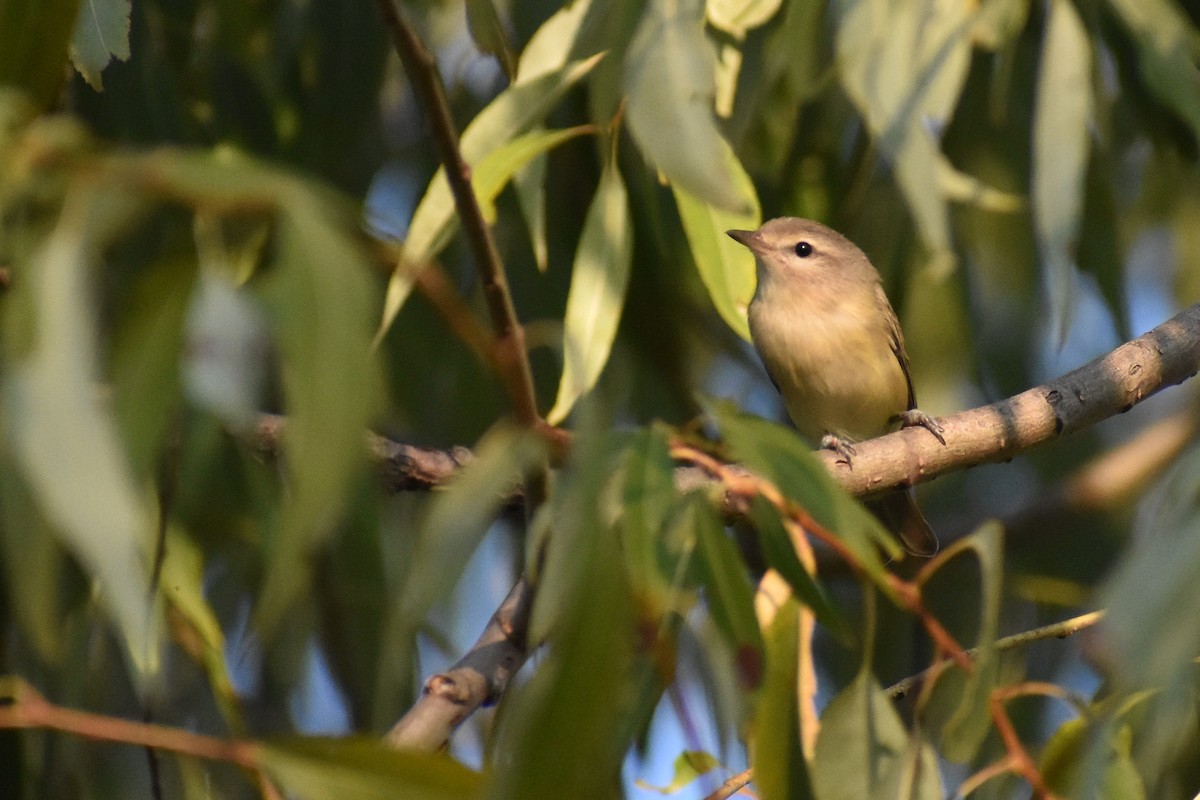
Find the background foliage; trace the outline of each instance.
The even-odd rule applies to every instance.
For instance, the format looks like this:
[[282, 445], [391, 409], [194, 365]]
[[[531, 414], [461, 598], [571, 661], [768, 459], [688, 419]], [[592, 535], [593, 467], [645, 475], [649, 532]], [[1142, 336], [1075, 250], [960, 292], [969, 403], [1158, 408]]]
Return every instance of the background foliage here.
[[[880, 688], [926, 667], [933, 652], [919, 624], [887, 598], [882, 533], [806, 462], [792, 433], [706, 402], [720, 396], [770, 420], [782, 410], [744, 337], [754, 264], [722, 231], [787, 213], [821, 219], [860, 243], [879, 268], [904, 325], [922, 408], [939, 415], [1013, 394], [1103, 352], [1197, 298], [1200, 250], [1200, 37], [1195, 9], [1171, 0], [600, 0], [402, 4], [436, 55], [529, 344], [539, 410], [579, 434], [568, 464], [554, 471], [548, 503], [528, 526], [497, 497], [546, 454], [534, 435], [510, 425], [504, 383], [490, 367], [483, 297], [425, 121], [374, 3], [327, 0], [0, 0], [0, 673], [25, 678], [57, 704], [215, 734], [265, 739], [261, 762], [275, 783], [303, 797], [639, 795], [673, 780], [668, 762], [687, 750], [676, 777], [696, 797], [753, 760], [760, 797], [942, 796], [1006, 752], [980, 701], [991, 686], [1043, 680], [1061, 695], [1012, 700], [1011, 718], [1050, 786], [1065, 795], [1192, 797], [1198, 789], [1195, 688], [1200, 469], [1190, 386], [1012, 462], [948, 476], [921, 490], [922, 503], [945, 543], [964, 542], [925, 585], [926, 603], [960, 641], [971, 645], [1098, 607], [1109, 614], [1096, 636], [985, 655], [970, 680], [952, 671], [898, 711]], [[367, 741], [288, 737], [293, 733], [383, 734], [414, 700], [422, 677], [456, 659], [525, 565], [541, 585], [531, 635], [550, 642], [495, 711], [473, 716], [445, 758], [398, 757]], [[0, 770], [24, 796], [252, 796], [260, 788], [229, 767], [38, 730], [0, 735]], [[727, 455], [755, 468], [850, 542], [883, 594], [828, 558], [810, 584], [768, 503], [729, 532], [706, 493], [676, 494], [671, 481], [670, 425], [724, 436]], [[382, 492], [361, 447], [366, 427], [418, 445], [473, 447], [477, 459], [445, 492]], [[770, 622], [753, 615], [754, 584], [771, 565], [821, 620], [814, 646], [823, 730], [806, 762], [795, 708], [799, 610], [789, 601]], [[287, 414], [286, 458], [266, 459], [249, 441], [261, 412]], [[972, 796], [1004, 797], [1029, 790], [1014, 774], [984, 782]]]

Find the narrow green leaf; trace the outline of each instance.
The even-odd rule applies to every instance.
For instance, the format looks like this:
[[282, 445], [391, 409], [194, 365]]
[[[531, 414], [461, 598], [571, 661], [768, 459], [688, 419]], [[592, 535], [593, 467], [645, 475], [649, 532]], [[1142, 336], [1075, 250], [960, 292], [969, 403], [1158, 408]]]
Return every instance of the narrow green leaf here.
[[481, 795], [484, 784], [480, 775], [446, 756], [399, 751], [385, 747], [380, 740], [366, 737], [341, 739], [304, 738], [294, 737], [263, 742], [260, 749], [262, 763], [267, 772], [289, 796], [311, 800], [464, 800]]
[[[560, 68], [506, 89], [475, 117], [465, 130], [460, 142], [461, 154], [470, 166], [479, 165], [487, 155], [541, 122], [565, 92], [590, 72], [603, 56], [597, 56], [569, 63]], [[453, 198], [443, 169], [439, 168], [415, 211], [403, 248], [401, 263], [393, 272], [388, 288], [376, 341], [380, 340], [393, 323], [411, 288], [411, 267], [422, 265], [435, 256], [449, 240], [456, 220]]]
[[594, 126], [585, 125], [559, 130], [539, 130], [520, 136], [494, 151], [484, 158], [473, 171], [472, 186], [487, 222], [494, 222], [496, 214], [494, 201], [508, 182], [519, 172], [531, 164], [534, 160], [563, 143], [579, 136], [596, 132]]
[[495, 55], [500, 63], [507, 77], [511, 80], [516, 74], [516, 60], [511, 48], [504, 25], [492, 0], [466, 0], [467, 27], [478, 48], [483, 52]]
[[706, 203], [743, 215], [752, 211], [736, 188], [735, 176], [730, 172], [713, 110], [715, 55], [704, 33], [704, 10], [702, 0], [653, 0], [645, 5], [641, 22], [631, 42], [625, 60], [626, 113], [631, 134], [648, 161], [664, 173], [669, 181]]
[[814, 796], [803, 751], [797, 700], [799, 658], [799, 604], [790, 598], [778, 610], [773, 620], [764, 632], [765, 658], [765, 677], [757, 699], [754, 719], [751, 758], [755, 782], [764, 800], [804, 800]]
[[130, 27], [131, 0], [84, 0], [80, 2], [70, 49], [71, 58], [76, 68], [89, 84], [98, 91], [103, 89], [101, 73], [113, 57], [124, 62], [130, 57], [129, 35]]
[[674, 464], [669, 455], [666, 436], [656, 428], [637, 431], [628, 447], [621, 466], [623, 512], [620, 526], [623, 555], [629, 580], [640, 610], [649, 623], [658, 626], [665, 615], [672, 612], [683, 613], [691, 603], [681, 601], [687, 564], [692, 547], [680, 548], [665, 535], [664, 526], [675, 502]]
[[683, 519], [693, 528], [708, 608], [718, 627], [727, 638], [734, 650], [740, 678], [744, 686], [753, 687], [758, 685], [762, 671], [762, 640], [754, 608], [754, 588], [748, 579], [748, 569], [735, 544], [729, 537], [707, 498], [698, 492], [684, 499]]
[[625, 187], [615, 162], [609, 162], [602, 173], [597, 191], [588, 211], [575, 260], [564, 320], [563, 357], [564, 366], [554, 406], [547, 415], [547, 421], [555, 425], [565, 419], [578, 399], [593, 388], [608, 360], [623, 308], [632, 258], [632, 226]]
[[81, 4], [78, 0], [6, 0], [0, 4], [0, 85], [16, 87], [26, 93], [31, 101], [41, 107], [47, 107], [52, 104], [66, 75], [65, 64], [72, 32]]
[[938, 181], [942, 191], [949, 200], [970, 204], [982, 209], [1002, 213], [1012, 213], [1023, 210], [1027, 204], [1023, 197], [997, 189], [972, 176], [957, 170], [944, 155], [938, 155]]
[[756, 282], [753, 256], [743, 247], [734, 242], [725, 232], [732, 229], [757, 229], [762, 221], [758, 198], [752, 182], [729, 145], [722, 138], [720, 145], [722, 157], [734, 179], [731, 185], [750, 212], [734, 213], [705, 202], [677, 185], [672, 186], [681, 220], [697, 267], [714, 305], [726, 323], [746, 341], [750, 339], [747, 317], [747, 309], [755, 290]]
[[943, 563], [961, 551], [969, 549], [975, 553], [979, 561], [981, 576], [981, 616], [975, 668], [965, 679], [959, 706], [943, 729], [942, 747], [944, 757], [963, 764], [973, 758], [991, 729], [988, 702], [998, 676], [998, 666], [995, 649], [1003, 589], [1003, 531], [999, 522], [990, 521], [969, 536], [955, 542], [937, 557]]
[[869, 511], [837, 485], [809, 448], [794, 431], [756, 417], [740, 414], [727, 405], [706, 403], [709, 414], [714, 417], [733, 456], [736, 460], [776, 485], [784, 495], [808, 512], [817, 522], [841, 538], [855, 554], [867, 573], [887, 596], [894, 597], [884, 574], [880, 548], [891, 558], [899, 558], [902, 552], [897, 541]]
[[819, 622], [844, 643], [852, 643], [853, 632], [846, 620], [832, 603], [819, 583], [803, 566], [780, 519], [778, 510], [763, 497], [755, 497], [751, 504], [751, 516], [758, 534], [764, 557], [769, 565], [781, 574], [804, 605], [811, 609]]
[[513, 184], [526, 225], [538, 271], [544, 273], [549, 269], [546, 218], [546, 189], [545, 185], [547, 164], [547, 156], [541, 155], [534, 158], [513, 176]]
[[202, 648], [200, 656], [207, 674], [209, 685], [226, 724], [239, 735], [244, 733], [238, 697], [228, 670], [225, 647], [225, 637], [216, 614], [205, 596], [203, 554], [192, 539], [180, 530], [173, 529], [168, 532], [161, 575], [160, 586], [174, 609], [194, 633]]
[[1074, 252], [1083, 208], [1083, 189], [1089, 154], [1089, 127], [1093, 113], [1092, 58], [1088, 33], [1073, 4], [1067, 0], [1052, 0], [1049, 5], [1037, 84], [1033, 139], [1033, 180], [1032, 195], [1035, 232], [1042, 260], [1043, 280], [1046, 288], [1053, 334], [1061, 345], [1069, 326], [1075, 276]]
[[369, 320], [372, 313], [370, 269], [363, 254], [315, 193], [298, 184], [285, 196], [277, 230], [278, 254], [261, 287], [282, 356], [282, 374], [288, 423], [286, 450], [289, 485], [256, 616], [261, 631], [270, 631], [308, 587], [310, 557], [331, 534], [341, 514], [354, 473], [365, 466], [363, 436], [377, 398], [376, 373], [370, 354]]
[[67, 560], [44, 515], [40, 512], [25, 480], [8, 457], [0, 461], [4, 476], [0, 483], [0, 567], [10, 595], [11, 613], [18, 629], [31, 644], [35, 653], [47, 664], [59, 664], [65, 648], [62, 628], [64, 616], [60, 592], [63, 571], [68, 567]]
[[515, 84], [526, 83], [536, 78], [559, 69], [566, 64], [576, 41], [580, 28], [591, 5], [591, 0], [576, 0], [553, 13], [531, 36], [520, 56]]
[[1109, 0], [1109, 4], [1132, 35], [1138, 51], [1137, 64], [1149, 89], [1160, 101], [1170, 108], [1191, 128], [1194, 137], [1200, 140], [1200, 70], [1197, 66], [1197, 58], [1200, 54], [1200, 34], [1180, 7], [1164, 0]]
[[4, 380], [7, 436], [43, 515], [101, 590], [101, 596], [120, 635], [135, 675], [145, 682], [159, 669], [161, 620], [150, 594], [148, 557], [152, 514], [145, 508], [121, 446], [114, 417], [98, 396], [94, 383], [98, 373], [93, 300], [87, 288], [87, 270], [95, 243], [105, 237], [103, 204], [111, 199], [78, 189], [68, 197], [54, 231], [25, 270], [18, 285], [27, 285], [25, 298], [37, 322], [33, 351], [12, 366]]

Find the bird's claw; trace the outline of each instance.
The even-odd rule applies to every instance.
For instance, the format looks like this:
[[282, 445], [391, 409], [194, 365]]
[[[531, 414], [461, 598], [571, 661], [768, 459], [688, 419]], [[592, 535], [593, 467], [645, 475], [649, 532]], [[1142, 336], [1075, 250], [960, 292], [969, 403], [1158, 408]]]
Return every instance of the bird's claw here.
[[848, 466], [852, 466], [852, 458], [856, 454], [856, 450], [850, 441], [840, 438], [836, 435], [827, 433], [822, 438], [820, 442], [821, 449], [826, 449], [831, 450], [838, 454], [839, 460], [845, 462]]
[[899, 417], [902, 428], [913, 427], [922, 427], [929, 431], [942, 445], [947, 444], [943, 435], [943, 426], [926, 413], [914, 408], [901, 413]]

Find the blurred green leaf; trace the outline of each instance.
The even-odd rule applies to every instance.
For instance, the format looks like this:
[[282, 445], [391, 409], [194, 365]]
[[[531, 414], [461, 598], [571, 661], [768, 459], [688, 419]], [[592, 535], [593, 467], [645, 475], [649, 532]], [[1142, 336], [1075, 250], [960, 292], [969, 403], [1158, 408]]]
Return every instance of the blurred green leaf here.
[[1061, 347], [1069, 327], [1075, 276], [1074, 254], [1083, 207], [1083, 190], [1089, 154], [1089, 128], [1093, 114], [1092, 55], [1087, 32], [1073, 4], [1067, 0], [1051, 0], [1042, 45], [1034, 123], [1033, 181], [1032, 196], [1035, 229], [1049, 305], [1052, 333]]
[[34, 350], [11, 367], [4, 379], [7, 436], [43, 514], [64, 544], [101, 588], [101, 596], [122, 639], [136, 678], [144, 682], [152, 678], [160, 667], [161, 621], [150, 591], [148, 554], [152, 518], [130, 472], [111, 411], [98, 397], [93, 381], [98, 373], [92, 299], [88, 285], [88, 270], [99, 242], [111, 235], [112, 217], [100, 206], [113, 198], [78, 188], [68, 198], [53, 232], [20, 275], [37, 323]]
[[935, 276], [944, 274], [953, 264], [947, 210], [939, 173], [941, 131], [951, 116], [967, 76], [970, 59], [970, 28], [977, 10], [967, 4], [952, 4], [947, 7], [930, 0], [892, 6], [885, 0], [843, 0], [836, 39], [843, 86], [892, 163], [896, 181], [911, 210], [923, 239], [933, 256], [931, 263]]
[[78, 12], [82, 5], [78, 0], [5, 0], [0, 6], [0, 84], [17, 87], [27, 93], [30, 99], [39, 106], [48, 107], [53, 101], [66, 76], [65, 65], [72, 31]]
[[1133, 36], [1138, 52], [1137, 64], [1147, 85], [1160, 101], [1169, 107], [1191, 128], [1193, 136], [1200, 142], [1200, 70], [1196, 62], [1200, 54], [1200, 35], [1181, 7], [1164, 0], [1108, 0], [1108, 4]]
[[515, 77], [517, 70], [516, 59], [512, 51], [504, 25], [492, 0], [466, 0], [467, 27], [476, 44], [482, 52], [495, 55], [510, 80]]
[[821, 727], [812, 764], [812, 780], [817, 796], [824, 800], [858, 800], [878, 797], [943, 798], [936, 757], [930, 747], [917, 737], [911, 741], [889, 697], [865, 669], [828, 704], [821, 718]]
[[593, 388], [607, 362], [622, 313], [632, 260], [633, 233], [626, 190], [615, 161], [610, 161], [606, 166], [587, 214], [574, 265], [564, 319], [563, 350], [563, 370], [555, 403], [545, 419], [551, 424], [558, 424], [565, 419], [578, 399]]
[[990, 521], [970, 535], [953, 543], [936, 558], [943, 563], [964, 550], [973, 550], [979, 562], [981, 581], [980, 623], [974, 668], [964, 681], [958, 707], [942, 729], [942, 751], [945, 757], [956, 762], [967, 763], [975, 754], [991, 729], [988, 703], [997, 679], [998, 667], [995, 648], [1003, 590], [1003, 531], [999, 522]]
[[528, 431], [502, 424], [492, 429], [477, 445], [474, 456], [436, 496], [421, 527], [404, 593], [401, 612], [409, 630], [415, 630], [433, 605], [450, 594], [463, 570], [511, 492], [520, 486], [526, 471], [544, 456], [543, 443]]
[[708, 498], [700, 493], [693, 493], [685, 497], [679, 524], [691, 527], [696, 540], [698, 556], [708, 609], [714, 620], [733, 648], [740, 681], [747, 688], [757, 687], [762, 677], [762, 640], [754, 607], [754, 587], [748, 579], [748, 568], [736, 545], [727, 534]]
[[721, 767], [720, 761], [712, 754], [702, 751], [685, 751], [674, 759], [674, 771], [671, 782], [665, 786], [655, 786], [638, 779], [635, 783], [639, 788], [665, 795], [675, 794], [702, 776]]
[[684, 613], [686, 609], [678, 597], [684, 589], [684, 581], [693, 546], [679, 547], [665, 535], [664, 526], [676, 501], [674, 464], [669, 455], [666, 436], [654, 427], [636, 431], [625, 454], [621, 468], [623, 513], [620, 525], [623, 556], [632, 589], [640, 611], [650, 618], [646, 621], [656, 627], [662, 625], [662, 617], [671, 612]]
[[131, 56], [129, 43], [131, 0], [85, 0], [80, 3], [70, 47], [71, 58], [76, 68], [91, 86], [99, 92], [103, 89], [101, 73], [113, 57], [124, 62]]
[[618, 533], [611, 523], [613, 513], [607, 493], [625, 442], [624, 435], [601, 434], [599, 420], [590, 420], [573, 442], [571, 466], [557, 473], [552, 503], [551, 529], [531, 629], [549, 632], [546, 652], [528, 684], [510, 690], [504, 717], [495, 739], [497, 751], [508, 755], [496, 769], [493, 798], [530, 800], [561, 797], [566, 786], [573, 797], [590, 800], [610, 797], [620, 778], [622, 762], [628, 750], [626, 717], [637, 712], [628, 682], [634, 669], [635, 618], [632, 598], [623, 573]]
[[892, 591], [886, 579], [879, 553], [880, 549], [891, 558], [899, 558], [902, 551], [897, 541], [868, 510], [837, 485], [824, 467], [795, 432], [757, 417], [741, 414], [726, 405], [709, 403], [706, 410], [714, 417], [735, 460], [771, 482], [789, 499], [810, 514], [817, 522], [842, 539], [878, 587], [890, 597]]
[[803, 800], [814, 796], [803, 751], [797, 702], [800, 606], [793, 598], [779, 607], [773, 619], [763, 633], [765, 649], [765, 672], [763, 684], [758, 695], [753, 725], [752, 762], [755, 783], [764, 800]]
[[[1049, 788], [1063, 797], [1086, 797], [1101, 800], [1140, 800], [1146, 796], [1144, 785], [1131, 757], [1132, 733], [1128, 725], [1110, 725], [1099, 731], [1100, 741], [1085, 719], [1073, 719], [1062, 724], [1047, 743], [1041, 755], [1040, 768]], [[1106, 752], [1098, 764], [1093, 755], [1098, 745]]]
[[5, 458], [0, 463], [4, 476], [0, 483], [0, 565], [10, 595], [11, 613], [23, 635], [31, 642], [38, 657], [48, 664], [58, 664], [64, 650], [62, 631], [63, 612], [60, 589], [65, 563], [63, 552], [45, 518], [37, 507], [29, 487], [9, 459]]
[[999, 190], [974, 177], [959, 171], [943, 156], [939, 156], [938, 163], [939, 185], [947, 198], [954, 201], [971, 204], [985, 210], [1003, 213], [1010, 213], [1023, 210], [1026, 206], [1025, 198], [1011, 193]]
[[713, 109], [715, 60], [712, 47], [703, 33], [704, 11], [702, 0], [652, 0], [644, 6], [641, 21], [629, 47], [625, 63], [626, 112], [630, 133], [649, 162], [665, 174], [669, 181], [705, 203], [742, 215], [753, 212], [728, 164], [725, 143], [717, 127]]
[[513, 178], [513, 185], [525, 221], [533, 252], [535, 263], [539, 272], [545, 273], [549, 267], [549, 258], [546, 219], [546, 186], [547, 156], [543, 154], [535, 157], [523, 168], [516, 172]]
[[725, 234], [730, 229], [756, 230], [761, 222], [761, 212], [757, 195], [752, 182], [729, 145], [721, 140], [719, 148], [727, 168], [734, 178], [732, 185], [750, 212], [734, 213], [704, 202], [676, 184], [672, 186], [678, 209], [694, 260], [714, 305], [726, 323], [745, 340], [750, 340], [747, 316], [747, 309], [755, 291], [756, 283], [753, 255]]
[[385, 747], [378, 739], [368, 738], [331, 739], [294, 737], [266, 741], [261, 744], [261, 761], [267, 772], [288, 795], [309, 800], [457, 800], [479, 796], [484, 785], [480, 775], [446, 756], [399, 751]]
[[829, 629], [832, 634], [845, 644], [853, 643], [854, 634], [845, 618], [832, 603], [819, 583], [802, 565], [776, 508], [763, 497], [755, 497], [751, 503], [751, 517], [758, 534], [763, 556], [771, 567], [780, 573], [805, 606], [812, 610], [818, 621]]
[[370, 321], [374, 310], [369, 281], [370, 268], [363, 254], [316, 195], [299, 185], [284, 199], [277, 230], [278, 254], [261, 287], [282, 356], [282, 377], [288, 418], [286, 456], [289, 486], [256, 614], [261, 631], [269, 632], [308, 587], [310, 558], [328, 538], [340, 516], [353, 475], [365, 466], [364, 432], [378, 399], [375, 366], [370, 356]]

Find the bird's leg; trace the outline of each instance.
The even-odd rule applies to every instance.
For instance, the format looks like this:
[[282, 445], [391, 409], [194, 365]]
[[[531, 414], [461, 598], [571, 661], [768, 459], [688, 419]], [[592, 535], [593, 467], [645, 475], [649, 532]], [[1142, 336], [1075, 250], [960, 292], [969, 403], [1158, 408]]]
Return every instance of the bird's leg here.
[[935, 419], [918, 409], [914, 408], [903, 412], [897, 416], [902, 428], [913, 427], [922, 427], [929, 431], [943, 445], [947, 444], [943, 435], [943, 427]]
[[820, 441], [820, 448], [831, 450], [837, 453], [840, 460], [846, 463], [847, 465], [852, 466], [852, 458], [856, 453], [852, 441], [846, 438], [841, 438], [834, 434], [830, 433], [826, 433]]

